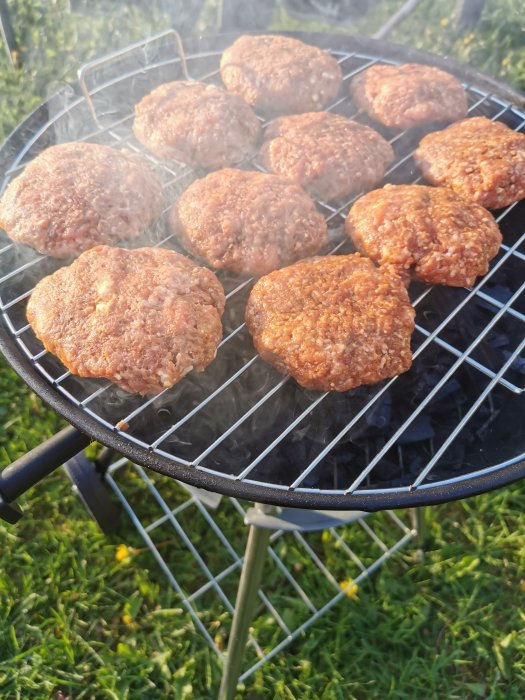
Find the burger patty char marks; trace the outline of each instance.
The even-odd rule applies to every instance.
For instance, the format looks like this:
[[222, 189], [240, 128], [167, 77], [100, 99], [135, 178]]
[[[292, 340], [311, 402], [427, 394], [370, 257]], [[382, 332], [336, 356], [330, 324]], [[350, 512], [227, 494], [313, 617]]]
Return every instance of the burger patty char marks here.
[[363, 384], [372, 384], [410, 369], [412, 359], [410, 345], [415, 313], [402, 282], [376, 268], [371, 261], [356, 254], [344, 256], [332, 256], [311, 258], [271, 273], [256, 283], [249, 298], [246, 310], [246, 322], [256, 348], [263, 359], [283, 373], [289, 373], [302, 386], [308, 389], [345, 391]]
[[341, 70], [337, 61], [325, 51], [291, 37], [270, 35], [258, 35], [256, 36], [241, 36], [222, 54], [220, 65], [222, 79], [228, 90], [239, 95], [256, 108], [268, 113], [291, 113], [321, 110], [335, 98], [339, 91], [342, 81]]
[[271, 123], [265, 134], [265, 141], [260, 152], [261, 162], [273, 173], [294, 181], [301, 185], [313, 196], [325, 201], [341, 199], [351, 194], [368, 189], [382, 180], [386, 169], [393, 159], [393, 149], [383, 137], [372, 129], [339, 115], [327, 112], [312, 112], [304, 114], [282, 117]]
[[0, 223], [10, 238], [35, 248], [38, 252], [58, 258], [72, 257], [98, 244], [114, 244], [121, 240], [134, 239], [161, 215], [163, 199], [161, 183], [150, 168], [136, 155], [106, 146], [84, 142], [72, 142], [52, 146], [39, 154], [7, 188], [0, 203]]
[[350, 88], [351, 94], [358, 107], [374, 119], [389, 127], [404, 129], [434, 121], [454, 121], [465, 118], [467, 111], [467, 98], [465, 90], [455, 77], [446, 72], [434, 67], [417, 64], [406, 64], [401, 66], [383, 65], [374, 65], [359, 74], [352, 80]]
[[442, 131], [430, 133], [422, 139], [414, 155], [415, 161], [426, 179], [432, 184], [449, 186], [466, 200], [475, 202], [487, 208], [498, 209], [525, 198], [525, 134], [516, 132], [501, 122], [491, 120], [485, 117], [474, 117], [452, 125]]
[[345, 230], [359, 251], [371, 258], [376, 264], [389, 266], [401, 277], [416, 279], [429, 284], [442, 284], [461, 287], [471, 287], [478, 276], [486, 274], [490, 260], [497, 254], [503, 240], [497, 224], [490, 212], [477, 204], [465, 201], [457, 194], [448, 188], [413, 185], [388, 185], [383, 188], [368, 193], [355, 202], [345, 223]]
[[141, 248], [133, 250], [98, 246], [84, 253], [71, 264], [42, 279], [36, 286], [28, 302], [27, 317], [36, 335], [48, 350], [59, 358], [69, 371], [82, 377], [106, 378], [127, 391], [145, 395], [159, 392], [173, 385], [192, 369], [203, 371], [214, 358], [222, 335], [221, 317], [225, 302], [223, 288], [212, 271], [197, 266], [187, 258], [173, 251], [159, 248]]
[[323, 216], [317, 211], [313, 202], [299, 186], [270, 174], [232, 169], [222, 169], [193, 182], [172, 207], [169, 221], [186, 249], [216, 269], [227, 269], [237, 274], [262, 275], [276, 268], [315, 253], [327, 242], [327, 226]]
[[219, 168], [235, 164], [245, 159], [255, 151], [260, 130], [259, 121], [251, 108], [241, 97], [227, 92], [212, 84], [186, 81], [175, 81], [158, 86], [136, 105], [133, 130], [138, 140], [152, 152], [163, 159], [175, 159], [196, 167]]

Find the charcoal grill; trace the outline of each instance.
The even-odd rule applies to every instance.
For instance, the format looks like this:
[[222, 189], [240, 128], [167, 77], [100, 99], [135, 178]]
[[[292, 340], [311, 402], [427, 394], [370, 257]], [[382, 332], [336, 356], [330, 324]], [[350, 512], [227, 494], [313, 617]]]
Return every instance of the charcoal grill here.
[[[426, 505], [465, 497], [506, 485], [525, 476], [525, 201], [495, 213], [505, 241], [488, 274], [470, 290], [411, 285], [410, 295], [417, 312], [413, 346], [414, 364], [408, 373], [373, 386], [339, 394], [305, 391], [264, 363], [255, 352], [243, 321], [244, 305], [254, 280], [218, 273], [227, 295], [223, 338], [215, 362], [202, 374], [192, 373], [176, 386], [146, 399], [128, 395], [107, 381], [75, 378], [38, 342], [25, 318], [26, 302], [36, 281], [64, 264], [13, 245], [5, 236], [0, 249], [0, 346], [8, 361], [29, 386], [74, 427], [39, 449], [38, 459], [28, 457], [4, 470], [0, 478], [0, 505], [4, 516], [16, 521], [15, 498], [94, 439], [136, 463], [197, 488], [280, 507], [368, 511]], [[156, 84], [185, 77], [221, 84], [218, 66], [221, 52], [236, 37], [228, 35], [182, 41], [170, 31], [81, 68], [78, 86], [67, 86], [23, 122], [0, 149], [3, 188], [44, 148], [55, 142], [83, 139], [142, 152], [162, 179], [168, 204], [200, 174], [179, 163], [165, 163], [144, 152], [131, 133], [133, 105]], [[525, 101], [521, 94], [473, 69], [449, 60], [382, 41], [312, 33], [295, 35], [331, 51], [342, 67], [344, 86], [330, 110], [370, 125], [348, 97], [348, 83], [355, 74], [376, 63], [430, 62], [458, 76], [467, 90], [470, 116], [484, 115], [525, 133]], [[422, 181], [411, 156], [422, 135], [439, 127], [399, 131], [378, 128], [394, 147], [395, 159], [385, 176], [385, 183], [414, 183]], [[331, 243], [326, 252], [349, 253], [353, 248], [343, 235], [343, 223], [354, 198], [338, 206], [317, 202], [328, 223]], [[163, 221], [135, 246], [144, 243], [178, 249], [178, 243]], [[260, 168], [256, 158], [242, 164], [247, 168]], [[263, 538], [248, 551], [259, 553]]]
[[[489, 273], [470, 290], [411, 285], [411, 298], [418, 312], [413, 342], [414, 364], [409, 373], [374, 386], [339, 394], [304, 391], [265, 364], [255, 353], [243, 322], [243, 309], [253, 281], [219, 273], [228, 298], [224, 321], [224, 337], [213, 365], [203, 374], [194, 373], [176, 386], [146, 400], [128, 396], [106, 381], [76, 379], [38, 342], [25, 318], [26, 301], [36, 280], [63, 264], [19, 248], [5, 239], [0, 251], [1, 347], [8, 360], [29, 386], [80, 431], [139, 463], [197, 487], [270, 504], [317, 508], [373, 510], [435, 503], [478, 493], [513, 481], [524, 475], [525, 307], [525, 205], [522, 201], [496, 214], [505, 242]], [[86, 139], [140, 151], [130, 129], [133, 103], [159, 82], [186, 76], [217, 83], [220, 51], [234, 39], [230, 36], [187, 42], [184, 59], [177, 36], [170, 32], [121, 55], [86, 65], [80, 72], [80, 90], [68, 92], [38, 110], [8, 138], [0, 153], [5, 186], [39, 151], [57, 140]], [[393, 63], [409, 60], [433, 63], [456, 74], [467, 87], [470, 115], [486, 115], [523, 132], [525, 119], [523, 96], [467, 67], [402, 47], [353, 38], [310, 34], [302, 38], [332, 50], [344, 73], [342, 95], [329, 109], [367, 123], [347, 96], [349, 79], [363, 69], [380, 61]], [[387, 182], [420, 182], [411, 154], [423, 131], [384, 132], [397, 155], [385, 178]], [[183, 165], [162, 163], [145, 153], [163, 179], [168, 203], [198, 174]], [[353, 250], [341, 231], [351, 200], [337, 207], [318, 202], [329, 224], [333, 250], [342, 253]], [[154, 244], [177, 248], [176, 240], [162, 223], [151, 235]], [[245, 167], [258, 167], [255, 160]]]

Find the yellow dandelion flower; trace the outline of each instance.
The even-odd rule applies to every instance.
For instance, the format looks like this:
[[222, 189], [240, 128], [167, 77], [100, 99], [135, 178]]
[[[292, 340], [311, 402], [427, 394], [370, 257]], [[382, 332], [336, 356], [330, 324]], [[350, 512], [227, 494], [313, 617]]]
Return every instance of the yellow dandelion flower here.
[[127, 613], [122, 616], [122, 622], [127, 625], [131, 625], [133, 621], [133, 618]]
[[451, 21], [447, 18], [445, 17], [440, 20], [440, 25], [444, 27], [448, 26], [450, 22]]
[[344, 591], [345, 595], [354, 600], [357, 600], [359, 587], [357, 584], [353, 583], [353, 579], [347, 579], [339, 583], [341, 589]]
[[510, 59], [509, 57], [505, 57], [502, 61], [502, 66], [506, 67], [510, 65]]
[[131, 554], [130, 550], [125, 544], [121, 544], [116, 548], [115, 559], [119, 562], [121, 562], [129, 558]]

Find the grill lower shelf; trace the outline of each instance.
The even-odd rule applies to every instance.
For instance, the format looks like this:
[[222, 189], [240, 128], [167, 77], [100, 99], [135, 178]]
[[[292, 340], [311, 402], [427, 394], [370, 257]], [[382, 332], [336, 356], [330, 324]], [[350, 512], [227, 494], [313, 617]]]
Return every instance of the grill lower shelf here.
[[[366, 579], [418, 535], [406, 514], [389, 511], [367, 517], [363, 514], [350, 524], [314, 532], [285, 532], [278, 530], [271, 533], [267, 550], [263, 581], [258, 593], [256, 614], [251, 624], [240, 681], [244, 681], [255, 671], [294, 641], [299, 641], [305, 631], [336, 606], [355, 605], [357, 595], [366, 595]], [[197, 630], [203, 635], [213, 652], [223, 659], [234, 611], [235, 594], [244, 560], [243, 551], [246, 534], [245, 521], [251, 516], [246, 504], [235, 499], [223, 499], [218, 509], [205, 507], [199, 498], [191, 497], [176, 483], [153, 477], [140, 467], [121, 459], [110, 466], [106, 479], [172, 587], [177, 592], [181, 605], [191, 616]], [[181, 558], [191, 558], [191, 566], [181, 567]]]

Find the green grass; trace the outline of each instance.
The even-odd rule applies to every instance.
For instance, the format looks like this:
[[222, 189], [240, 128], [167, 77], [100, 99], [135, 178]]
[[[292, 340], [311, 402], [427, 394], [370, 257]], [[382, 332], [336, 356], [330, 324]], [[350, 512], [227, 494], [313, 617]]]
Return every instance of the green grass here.
[[[241, 696], [250, 700], [283, 699], [471, 699], [518, 700], [525, 695], [525, 605], [524, 485], [515, 485], [494, 493], [429, 509], [426, 554], [421, 563], [412, 544], [388, 563], [361, 587], [357, 601], [345, 599], [302, 637], [249, 678]], [[124, 517], [117, 535], [102, 537], [73, 493], [61, 470], [20, 498], [26, 516], [15, 527], [0, 523], [0, 699], [115, 698], [203, 698], [215, 698], [222, 668], [130, 523]], [[91, 21], [68, 14], [65, 0], [46, 3], [15, 0], [10, 4], [21, 47], [22, 67], [14, 73], [0, 60], [1, 133], [5, 134], [44, 96], [48, 81], [70, 79], [78, 62], [163, 28], [166, 21], [161, 1], [150, 14], [131, 6], [122, 16], [109, 10], [111, 3], [92, 3], [103, 8]], [[424, 0], [419, 11], [392, 38], [455, 56], [519, 86], [525, 86], [525, 49], [521, 1], [490, 2], [476, 37], [459, 37], [454, 29], [452, 0], [437, 3]], [[25, 388], [13, 372], [0, 365], [0, 467], [5, 465], [58, 430], [64, 424]], [[195, 569], [191, 556], [168, 535], [161, 534], [159, 547], [185, 585], [192, 586]], [[225, 646], [227, 623], [222, 606], [211, 600], [202, 606], [202, 619], [217, 631], [217, 642]], [[222, 505], [217, 517], [236, 550], [241, 552], [246, 532]], [[198, 519], [193, 523], [195, 538], [213, 567], [221, 566], [219, 550], [214, 551], [206, 526]], [[294, 625], [298, 620], [294, 600], [277, 586], [277, 577], [270, 566], [265, 579]], [[142, 501], [131, 476], [126, 477], [137, 508], [145, 519], [153, 517], [153, 507]], [[319, 535], [318, 544], [336, 570], [341, 567], [338, 551]], [[257, 634], [271, 643], [276, 631], [263, 615], [256, 620]], [[298, 572], [306, 563], [301, 549], [282, 540]], [[209, 2], [199, 21], [201, 30], [213, 29], [214, 5]], [[369, 32], [381, 22], [377, 15], [367, 17], [351, 31]], [[157, 478], [157, 483], [176, 500], [182, 497], [172, 482]], [[115, 558], [119, 543], [132, 548], [130, 558], [120, 562]], [[359, 529], [347, 530], [351, 545], [364, 546]], [[308, 582], [312, 595], [324, 594], [317, 577]], [[400, 2], [381, 3], [384, 13]]]
[[[525, 550], [523, 538], [524, 489], [517, 485], [473, 500], [435, 507], [428, 512], [429, 533], [423, 563], [411, 544], [361, 587], [357, 600], [344, 599], [306, 634], [247, 681], [243, 697], [258, 698], [522, 698], [525, 685], [525, 612], [523, 605]], [[0, 526], [0, 698], [55, 698], [59, 689], [75, 698], [213, 698], [220, 678], [220, 666], [131, 525], [123, 518], [121, 529], [115, 536], [102, 537], [72, 493], [63, 473], [56, 473], [22, 499], [27, 514], [17, 526]], [[155, 538], [181, 584], [190, 589], [198, 584], [192, 556], [165, 530]], [[224, 565], [220, 552], [213, 553], [209, 530], [196, 518], [188, 527], [211, 569]], [[245, 529], [228, 516], [227, 502], [221, 505], [217, 518], [238, 552], [242, 550]], [[202, 621], [221, 632], [224, 628], [224, 607], [211, 598], [202, 603]], [[307, 563], [303, 552], [290, 539], [279, 542], [275, 550], [292, 562], [296, 576]], [[340, 554], [321, 533], [316, 540], [332, 571], [341, 568]], [[257, 619], [256, 635], [271, 644], [276, 631], [263, 615]], [[367, 551], [360, 528], [349, 528], [345, 536], [356, 552]], [[179, 497], [172, 482], [156, 477], [157, 484], [174, 505]], [[322, 597], [323, 578], [318, 576], [305, 583], [310, 596]], [[136, 502], [136, 510], [147, 523], [156, 513], [151, 504]], [[129, 559], [116, 561], [117, 546], [123, 542], [132, 549]], [[287, 610], [282, 588], [274, 587], [272, 602]], [[290, 598], [288, 623], [294, 627], [299, 621]], [[268, 564], [264, 581], [271, 590], [275, 572]], [[133, 490], [132, 478], [118, 477]]]

